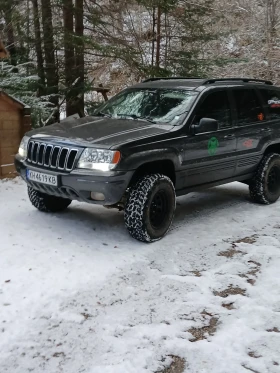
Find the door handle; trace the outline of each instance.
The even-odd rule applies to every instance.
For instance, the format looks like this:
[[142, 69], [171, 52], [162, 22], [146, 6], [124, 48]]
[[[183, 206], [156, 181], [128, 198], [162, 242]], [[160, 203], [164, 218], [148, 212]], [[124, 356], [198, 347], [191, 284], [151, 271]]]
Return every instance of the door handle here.
[[224, 136], [224, 139], [234, 139], [235, 137], [235, 135], [232, 134]]
[[260, 130], [261, 133], [266, 132], [272, 132], [271, 128], [264, 128]]

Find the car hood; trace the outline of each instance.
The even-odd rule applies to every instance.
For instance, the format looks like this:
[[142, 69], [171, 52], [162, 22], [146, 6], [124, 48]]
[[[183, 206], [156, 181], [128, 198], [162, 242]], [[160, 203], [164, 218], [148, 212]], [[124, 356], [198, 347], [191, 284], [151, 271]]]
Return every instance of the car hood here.
[[170, 130], [174, 126], [152, 124], [152, 123], [140, 120], [116, 119], [101, 117], [86, 117], [81, 119], [68, 118], [58, 123], [31, 131], [26, 135], [47, 141], [59, 141], [75, 143], [76, 145], [97, 146], [107, 148], [123, 144], [144, 138], [164, 133]]

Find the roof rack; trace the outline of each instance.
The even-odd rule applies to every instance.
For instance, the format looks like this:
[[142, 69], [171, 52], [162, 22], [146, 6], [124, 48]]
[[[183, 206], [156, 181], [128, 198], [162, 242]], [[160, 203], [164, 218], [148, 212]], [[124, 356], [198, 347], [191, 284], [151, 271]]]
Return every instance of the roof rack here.
[[203, 79], [198, 77], [190, 77], [192, 78], [186, 77], [177, 76], [175, 77], [154, 77], [148, 78], [142, 81], [142, 83], [150, 82], [154, 81], [163, 80], [199, 80], [203, 81]]
[[203, 82], [203, 84], [212, 84], [218, 82], [235, 81], [241, 81], [245, 83], [254, 82], [259, 83], [263, 83], [269, 85], [273, 85], [273, 82], [266, 80], [257, 79], [245, 78], [223, 78], [219, 79], [208, 79]]
[[148, 78], [142, 81], [142, 83], [153, 82], [153, 81], [164, 80], [183, 80], [196, 81], [200, 81], [201, 85], [212, 84], [216, 83], [217, 82], [225, 82], [229, 81], [238, 82], [251, 83], [249, 82], [256, 83], [262, 83], [268, 85], [273, 85], [273, 82], [266, 80], [257, 79], [249, 78], [221, 78], [205, 79], [197, 77], [193, 77], [189, 78], [190, 77], [175, 76], [177, 77], [154, 77]]

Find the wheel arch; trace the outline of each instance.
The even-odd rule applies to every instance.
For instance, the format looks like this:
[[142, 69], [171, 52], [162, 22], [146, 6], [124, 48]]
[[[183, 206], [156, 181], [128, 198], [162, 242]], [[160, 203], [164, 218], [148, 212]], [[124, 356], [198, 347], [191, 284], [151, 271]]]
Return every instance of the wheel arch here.
[[265, 149], [264, 156], [271, 153], [276, 153], [280, 154], [280, 143], [273, 143], [275, 144], [271, 144]]
[[130, 181], [129, 186], [135, 185], [135, 184], [139, 180], [146, 175], [151, 174], [162, 174], [170, 178], [173, 183], [175, 188], [176, 182], [176, 177], [175, 166], [172, 160], [168, 159], [164, 159], [166, 160], [157, 160], [149, 162], [147, 162], [138, 167], [134, 173]]

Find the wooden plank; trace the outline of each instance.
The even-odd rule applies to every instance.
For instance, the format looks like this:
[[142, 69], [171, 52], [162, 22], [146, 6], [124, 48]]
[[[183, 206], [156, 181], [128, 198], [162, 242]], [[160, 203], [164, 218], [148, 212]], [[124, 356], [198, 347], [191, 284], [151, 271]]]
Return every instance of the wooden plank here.
[[0, 178], [8, 178], [17, 176], [14, 164], [14, 157], [18, 150], [19, 145], [23, 134], [31, 128], [30, 124], [31, 122], [30, 115], [23, 116], [23, 111], [24, 105], [15, 101], [10, 97], [6, 95], [2, 92], [0, 92]]
[[25, 106], [25, 105], [18, 102], [11, 97], [10, 97], [6, 94], [4, 92], [0, 92], [0, 100], [2, 100], [1, 105], [2, 107], [2, 102], [8, 104], [13, 107], [14, 110], [16, 108], [22, 110]]
[[19, 176], [19, 175], [16, 170], [13, 172], [9, 173], [5, 175], [0, 176], [0, 179], [12, 179], [18, 176]]
[[29, 115], [25, 115], [22, 119], [22, 136], [27, 132], [31, 130], [32, 129], [31, 126], [31, 116]]
[[1, 121], [8, 120], [20, 120], [20, 113], [14, 111], [8, 110], [1, 110], [0, 113], [0, 119]]
[[4, 149], [8, 147], [18, 147], [20, 143], [20, 139], [21, 139], [17, 131], [1, 131], [0, 136], [0, 146], [3, 150]]
[[2, 120], [2, 130], [14, 130], [18, 131], [19, 134], [20, 132], [21, 127], [20, 118], [18, 119]]
[[14, 106], [11, 102], [9, 102], [6, 100], [4, 100], [4, 97], [1, 93], [0, 95], [0, 103], [1, 111], [14, 111], [16, 110]]
[[2, 150], [0, 156], [0, 165], [10, 164], [14, 162], [14, 160], [16, 153], [11, 153], [10, 151], [8, 152], [3, 149]]
[[3, 149], [11, 147], [17, 147], [18, 149], [20, 142], [20, 138], [18, 136], [15, 138], [11, 138], [11, 136], [9, 136], [4, 142], [1, 138], [0, 145], [1, 149]]
[[15, 166], [13, 165], [2, 166], [4, 165], [0, 166], [1, 168], [2, 174], [2, 178], [5, 177], [3, 178], [10, 177], [14, 177], [16, 173]]
[[0, 156], [2, 155], [6, 156], [10, 155], [17, 154], [19, 145], [15, 145], [17, 146], [9, 147], [2, 148], [1, 147]]
[[9, 54], [7, 50], [6, 50], [4, 45], [2, 41], [0, 39], [0, 59], [7, 58], [9, 57]]

